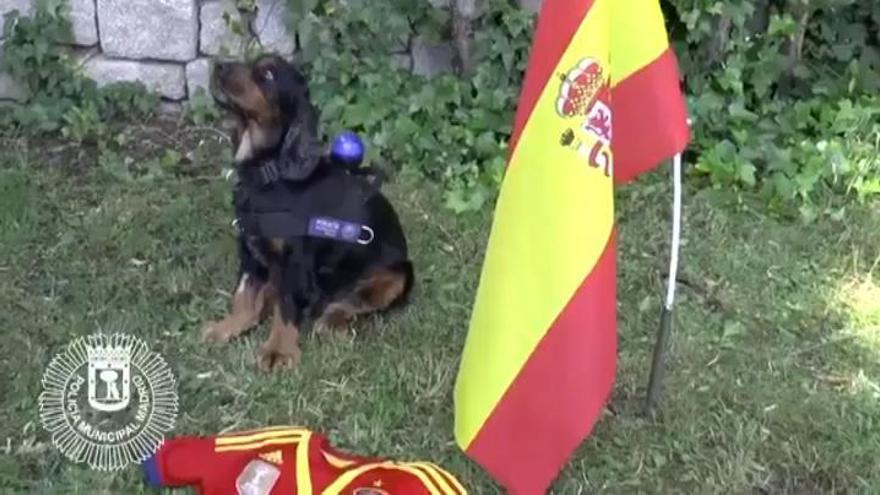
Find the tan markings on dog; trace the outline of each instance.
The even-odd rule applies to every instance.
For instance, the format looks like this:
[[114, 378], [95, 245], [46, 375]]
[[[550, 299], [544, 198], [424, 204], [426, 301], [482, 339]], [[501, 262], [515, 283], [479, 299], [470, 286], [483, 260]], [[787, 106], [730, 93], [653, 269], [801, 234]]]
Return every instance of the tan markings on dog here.
[[278, 107], [269, 102], [259, 87], [254, 81], [248, 68], [244, 66], [237, 66], [222, 82], [222, 89], [231, 102], [247, 120], [253, 120], [263, 125], [276, 124], [280, 116]]
[[234, 157], [235, 163], [241, 163], [251, 158], [254, 154], [254, 147], [252, 142], [250, 129], [249, 127], [244, 129], [240, 135], [239, 144]]
[[206, 342], [226, 342], [258, 324], [270, 300], [267, 296], [269, 291], [268, 284], [261, 284], [249, 283], [248, 276], [244, 274], [237, 288], [232, 301], [232, 311], [224, 319], [207, 324], [202, 331], [202, 340]]
[[343, 329], [358, 315], [388, 308], [401, 296], [405, 289], [406, 279], [405, 274], [384, 269], [379, 269], [366, 278], [359, 282], [353, 293], [341, 300], [330, 303], [323, 312], [316, 325], [319, 331], [325, 328]]
[[375, 309], [386, 309], [403, 293], [407, 279], [403, 273], [382, 269], [377, 270], [366, 279], [359, 283], [355, 291], [359, 298], [369, 306]]
[[251, 70], [244, 65], [237, 65], [225, 74], [220, 82], [220, 90], [229, 103], [236, 108], [235, 113], [238, 119], [238, 143], [235, 155], [235, 161], [239, 163], [252, 158], [257, 150], [273, 146], [281, 139], [280, 110], [278, 105], [268, 99], [253, 78]]
[[281, 129], [274, 127], [264, 127], [255, 121], [249, 121], [243, 131], [240, 132], [239, 143], [234, 157], [235, 163], [240, 163], [250, 159], [255, 155], [256, 150], [261, 149], [270, 148], [279, 142], [281, 138]]
[[315, 323], [315, 327], [319, 332], [325, 329], [334, 329], [338, 330], [343, 329], [350, 324], [357, 314], [361, 313], [358, 306], [348, 301], [340, 301], [331, 303], [326, 307], [321, 316]]
[[286, 246], [286, 241], [282, 238], [272, 238], [270, 241], [270, 248], [275, 255], [280, 255], [283, 253]]
[[280, 305], [275, 304], [271, 326], [270, 335], [260, 348], [258, 359], [258, 364], [261, 369], [268, 371], [278, 368], [284, 368], [289, 369], [295, 367], [299, 361], [301, 353], [298, 343], [298, 328], [293, 323], [285, 323], [281, 316]]

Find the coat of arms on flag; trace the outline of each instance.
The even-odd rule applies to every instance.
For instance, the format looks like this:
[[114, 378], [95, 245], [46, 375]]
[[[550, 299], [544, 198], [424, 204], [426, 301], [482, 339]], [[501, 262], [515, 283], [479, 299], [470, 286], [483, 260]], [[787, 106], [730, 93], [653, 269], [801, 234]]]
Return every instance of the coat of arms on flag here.
[[611, 96], [609, 74], [602, 66], [600, 61], [591, 57], [585, 57], [576, 67], [562, 76], [557, 103], [557, 112], [562, 118], [575, 120], [573, 127], [566, 130], [561, 137], [560, 141], [563, 146], [571, 148], [587, 160], [590, 166], [602, 169], [607, 177], [613, 174], [610, 150], [612, 135], [612, 110], [610, 104]]

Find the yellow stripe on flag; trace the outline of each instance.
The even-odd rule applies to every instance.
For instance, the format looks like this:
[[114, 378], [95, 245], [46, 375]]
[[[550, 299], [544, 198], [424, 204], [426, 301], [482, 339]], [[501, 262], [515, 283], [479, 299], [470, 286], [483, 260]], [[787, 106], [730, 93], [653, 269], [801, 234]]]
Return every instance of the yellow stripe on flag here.
[[608, 74], [611, 3], [622, 0], [596, 0], [572, 39], [533, 110], [511, 159], [500, 193], [455, 392], [456, 418], [456, 438], [463, 449], [467, 448], [556, 318], [598, 261], [606, 246], [613, 228], [613, 182], [602, 169], [589, 166], [587, 158], [560, 143], [561, 136], [570, 128], [579, 135], [584, 118], [563, 118], [556, 111], [561, 82], [559, 75], [568, 73], [586, 57], [597, 59]]
[[611, 50], [612, 54], [611, 81], [612, 85], [616, 85], [659, 57], [669, 47], [663, 14], [658, 0], [614, 0], [611, 27]]

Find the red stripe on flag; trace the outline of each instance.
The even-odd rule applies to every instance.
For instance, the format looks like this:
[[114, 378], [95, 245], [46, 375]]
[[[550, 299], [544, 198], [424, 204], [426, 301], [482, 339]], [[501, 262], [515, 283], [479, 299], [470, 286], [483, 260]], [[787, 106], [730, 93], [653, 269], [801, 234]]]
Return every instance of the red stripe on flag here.
[[469, 447], [467, 453], [480, 464], [513, 495], [542, 495], [598, 419], [612, 388], [616, 366], [616, 230], [611, 235], [597, 264], [544, 336]]
[[612, 88], [613, 128], [613, 139], [612, 144], [615, 182], [624, 183], [643, 173], [650, 171], [667, 159], [684, 150], [689, 140], [686, 104], [680, 88], [677, 60], [672, 49], [668, 48], [661, 56]]
[[545, 0], [540, 12], [519, 101], [512, 134], [509, 145], [509, 154], [513, 153], [523, 129], [540, 97], [551, 78], [555, 77], [554, 71], [595, 0]]

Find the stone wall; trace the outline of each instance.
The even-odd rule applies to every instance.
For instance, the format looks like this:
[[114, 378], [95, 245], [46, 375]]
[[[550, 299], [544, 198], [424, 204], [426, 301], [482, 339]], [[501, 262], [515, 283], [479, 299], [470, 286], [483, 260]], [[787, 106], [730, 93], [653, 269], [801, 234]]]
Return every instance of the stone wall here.
[[[234, 33], [226, 19], [230, 19], [243, 25], [247, 23], [236, 9], [234, 0], [68, 0], [76, 52], [86, 74], [101, 84], [122, 81], [141, 81], [149, 88], [160, 93], [165, 100], [179, 102], [186, 100], [198, 87], [207, 87], [211, 56], [241, 54], [243, 38]], [[257, 13], [251, 16], [249, 28], [263, 47], [286, 56], [292, 55], [296, 48], [295, 39], [289, 35], [283, 23], [286, 0], [257, 0]], [[414, 39], [409, 48], [393, 54], [400, 64], [416, 73], [430, 77], [452, 69], [454, 51], [450, 43], [432, 43]], [[0, 99], [19, 99], [23, 94], [8, 76], [0, 73]], [[25, 15], [32, 11], [30, 0], [0, 0], [0, 17], [15, 8]], [[412, 0], [425, 2], [425, 8], [448, 8], [449, 0]], [[525, 8], [537, 10], [540, 0], [517, 0]], [[2, 40], [0, 40], [0, 57], [2, 57]]]

